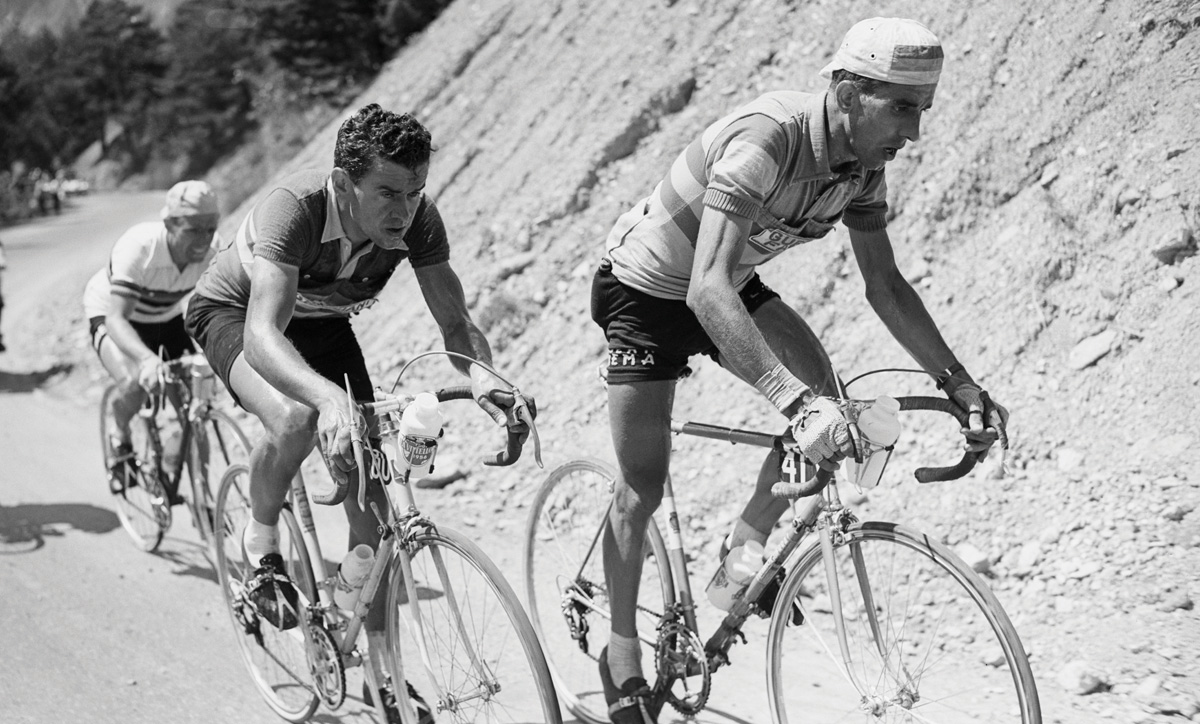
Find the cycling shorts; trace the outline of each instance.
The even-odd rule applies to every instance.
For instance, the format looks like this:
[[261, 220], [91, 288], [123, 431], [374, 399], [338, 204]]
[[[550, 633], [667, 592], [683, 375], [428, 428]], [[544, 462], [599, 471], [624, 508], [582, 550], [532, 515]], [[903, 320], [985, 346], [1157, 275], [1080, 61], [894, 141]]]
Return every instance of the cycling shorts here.
[[[195, 346], [185, 329], [183, 315], [178, 315], [168, 320], [154, 323], [128, 321], [141, 340], [150, 350], [162, 354], [164, 359], [172, 360], [195, 351]], [[98, 354], [101, 344], [108, 334], [104, 316], [89, 317], [89, 328], [93, 350]]]
[[[362, 352], [348, 317], [322, 317], [318, 318], [293, 318], [283, 332], [308, 365], [321, 376], [344, 388], [347, 375], [353, 396], [359, 401], [371, 401], [375, 396]], [[246, 310], [195, 294], [190, 301], [185, 317], [187, 331], [199, 342], [208, 361], [236, 402], [241, 404], [230, 383], [229, 374], [235, 360], [243, 351]]]
[[[701, 352], [719, 362], [718, 351], [698, 319], [684, 301], [659, 298], [631, 288], [621, 283], [612, 272], [611, 262], [604, 258], [594, 276], [591, 297], [591, 317], [604, 331], [608, 344], [607, 381], [612, 384], [646, 381], [672, 380], [689, 375], [688, 358]], [[752, 313], [768, 301], [780, 296], [762, 282], [756, 273], [739, 294], [747, 311]]]

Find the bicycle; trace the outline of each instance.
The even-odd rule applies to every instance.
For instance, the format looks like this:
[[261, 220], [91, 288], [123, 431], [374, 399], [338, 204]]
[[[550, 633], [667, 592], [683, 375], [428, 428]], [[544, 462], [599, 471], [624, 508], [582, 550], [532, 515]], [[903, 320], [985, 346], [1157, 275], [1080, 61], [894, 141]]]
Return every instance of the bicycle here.
[[[100, 409], [100, 433], [105, 467], [121, 524], [139, 549], [149, 552], [156, 550], [172, 523], [172, 502], [180, 502], [179, 491], [186, 465], [191, 493], [184, 499], [202, 542], [207, 546], [213, 541], [213, 512], [216, 500], [208, 480], [219, 480], [232, 465], [248, 460], [251, 447], [247, 436], [228, 414], [214, 406], [218, 381], [203, 355], [190, 354], [168, 362], [158, 390], [150, 395], [130, 425], [133, 451], [121, 480], [113, 480], [115, 456], [110, 408], [116, 385], [109, 385], [103, 393]], [[166, 455], [175, 445], [164, 446], [163, 429], [178, 431], [178, 455]]]
[[[329, 574], [317, 538], [307, 491], [300, 475], [295, 477], [280, 519], [281, 551], [299, 594], [298, 627], [283, 632], [260, 619], [244, 593], [253, 573], [243, 560], [239, 535], [249, 518], [248, 469], [240, 465], [227, 471], [218, 496], [218, 573], [242, 656], [258, 690], [272, 710], [291, 723], [309, 720], [321, 703], [333, 711], [346, 701], [345, 669], [362, 665], [368, 653], [358, 648], [359, 635], [384, 574], [388, 571], [385, 659], [403, 722], [416, 724], [417, 718], [406, 684], [423, 693], [437, 721], [484, 721], [561, 722], [550, 671], [520, 601], [494, 563], [468, 536], [435, 522], [417, 509], [398, 431], [401, 415], [413, 398], [376, 390], [376, 402], [355, 403], [379, 434], [379, 443], [354, 441], [359, 474], [359, 505], [364, 505], [367, 464], [375, 480], [383, 480], [388, 509], [385, 513], [372, 504], [382, 538], [371, 569], [352, 610], [339, 611], [333, 599], [334, 578]], [[526, 400], [515, 387], [503, 397], [509, 409], [507, 448], [484, 459], [487, 465], [512, 465], [520, 457], [525, 433], [533, 437], [540, 466], [536, 429]], [[439, 402], [473, 399], [470, 387], [453, 387], [435, 392]], [[310, 495], [319, 504], [334, 505], [346, 497], [346, 486], [338, 484], [332, 492]], [[419, 651], [419, 666], [406, 666], [402, 651]], [[372, 691], [380, 689], [369, 664], [362, 669]], [[376, 696], [373, 710], [381, 723], [390, 721]]]
[[[1006, 722], [1041, 723], [1040, 704], [1028, 657], [1008, 616], [980, 576], [943, 544], [915, 530], [892, 523], [860, 520], [840, 502], [837, 483], [825, 484], [828, 476], [808, 477], [806, 463], [783, 436], [692, 422], [671, 424], [674, 433], [774, 449], [782, 455], [781, 478], [771, 493], [793, 501], [793, 518], [783, 540], [769, 549], [764, 563], [707, 640], [701, 641], [681, 532], [682, 528], [669, 476], [662, 496], [667, 540], [653, 519], [647, 533], [646, 555], [636, 624], [644, 651], [651, 653], [653, 689], [681, 714], [690, 718], [706, 707], [713, 673], [730, 663], [729, 652], [752, 613], [769, 620], [766, 642], [766, 676], [772, 722], [825, 721]], [[607, 642], [609, 617], [600, 548], [616, 475], [611, 466], [596, 459], [571, 460], [551, 472], [536, 496], [527, 521], [524, 562], [528, 608], [564, 705], [584, 722], [608, 722], [596, 663], [600, 648]], [[901, 397], [901, 411], [927, 410], [948, 413], [966, 427], [966, 414], [947, 398]], [[920, 483], [950, 480], [966, 475], [977, 461], [969, 451], [955, 466], [916, 470]], [[844, 399], [841, 404], [851, 423], [870, 402]], [[773, 605], [761, 594], [773, 584], [780, 586]], [[796, 508], [798, 495], [810, 496]], [[803, 545], [813, 532], [818, 540]]]

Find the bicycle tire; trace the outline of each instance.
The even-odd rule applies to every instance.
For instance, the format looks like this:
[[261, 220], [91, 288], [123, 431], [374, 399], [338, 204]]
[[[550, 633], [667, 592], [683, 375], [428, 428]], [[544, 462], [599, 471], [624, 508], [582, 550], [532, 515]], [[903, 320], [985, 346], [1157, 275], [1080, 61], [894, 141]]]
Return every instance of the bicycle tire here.
[[312, 716], [320, 702], [309, 671], [304, 634], [308, 627], [307, 604], [316, 600], [317, 588], [309, 557], [294, 515], [287, 506], [280, 512], [280, 549], [288, 573], [294, 582], [300, 599], [298, 610], [301, 620], [295, 628], [285, 631], [278, 630], [255, 614], [243, 592], [254, 571], [245, 563], [241, 543], [242, 531], [250, 515], [248, 467], [239, 464], [231, 467], [223, 477], [217, 498], [215, 540], [218, 577], [241, 657], [260, 695], [277, 715], [290, 722], [304, 722]]
[[[405, 553], [393, 557], [387, 602], [386, 631], [392, 680], [406, 679], [429, 704], [437, 722], [541, 722], [560, 724], [561, 716], [552, 678], [535, 633], [516, 595], [500, 571], [474, 542], [452, 529], [440, 528], [416, 535], [407, 558], [411, 579], [404, 577]], [[402, 707], [408, 699], [405, 686], [395, 686]], [[402, 666], [401, 652], [409, 652], [409, 666]], [[417, 605], [410, 605], [415, 594]]]
[[[135, 456], [131, 471], [134, 481], [134, 485], [127, 485], [122, 492], [113, 494], [117, 515], [122, 527], [139, 550], [150, 552], [156, 551], [171, 523], [171, 509], [155, 465], [143, 464], [144, 456]], [[117, 387], [109, 384], [102, 396], [100, 406], [100, 435], [105, 474], [111, 469], [113, 454], [110, 444], [112, 437], [109, 409]]]
[[[209, 481], [221, 481], [229, 468], [236, 464], [248, 465], [251, 445], [247, 436], [233, 419], [223, 411], [210, 409], [196, 418], [188, 453], [188, 471], [192, 486], [191, 507], [195, 526], [200, 533], [200, 538], [211, 546], [216, 545], [214, 535], [216, 498]], [[204, 511], [212, 511], [212, 516], [205, 515]]]
[[[933, 721], [1041, 724], [1041, 712], [1034, 678], [1018, 634], [995, 596], [978, 575], [944, 545], [910, 529], [890, 523], [868, 522], [851, 526], [842, 536], [835, 535], [835, 558], [851, 665], [844, 666], [831, 610], [829, 589], [819, 542], [800, 553], [785, 580], [769, 626], [767, 645], [767, 679], [774, 721], [780, 724], [860, 721], [923, 722]], [[799, 600], [806, 619], [801, 626], [789, 625], [790, 607], [783, 602]], [[882, 644], [876, 644], [867, 610], [873, 608]], [[865, 571], [871, 606], [866, 605], [858, 571]], [[846, 671], [852, 671], [860, 684], [853, 684]]]
[[[611, 632], [599, 537], [606, 521], [616, 474], [609, 464], [590, 457], [567, 462], [551, 471], [537, 493], [529, 511], [524, 539], [524, 571], [527, 608], [550, 668], [562, 702], [571, 713], [590, 724], [607, 724], [609, 719], [598, 670], [598, 657]], [[653, 518], [647, 532], [647, 553], [654, 561], [644, 563], [639, 599], [638, 629], [646, 639], [655, 640], [659, 618], [667, 604], [675, 601], [673, 578], [669, 570], [665, 544]], [[588, 626], [584, 634], [585, 650], [574, 637], [563, 604], [570, 585], [572, 593], [591, 601], [602, 615], [574, 605], [574, 617]], [[643, 641], [642, 662], [655, 662], [655, 651]]]

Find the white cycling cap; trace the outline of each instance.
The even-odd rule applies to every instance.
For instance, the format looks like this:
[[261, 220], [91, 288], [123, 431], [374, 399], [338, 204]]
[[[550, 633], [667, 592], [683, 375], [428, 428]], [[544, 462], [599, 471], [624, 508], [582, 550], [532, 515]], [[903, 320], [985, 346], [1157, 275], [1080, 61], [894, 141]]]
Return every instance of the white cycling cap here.
[[835, 70], [845, 70], [867, 78], [903, 85], [920, 85], [937, 84], [943, 64], [942, 46], [936, 35], [923, 24], [910, 19], [877, 17], [858, 22], [846, 34], [832, 61], [821, 70], [821, 76], [830, 79]]

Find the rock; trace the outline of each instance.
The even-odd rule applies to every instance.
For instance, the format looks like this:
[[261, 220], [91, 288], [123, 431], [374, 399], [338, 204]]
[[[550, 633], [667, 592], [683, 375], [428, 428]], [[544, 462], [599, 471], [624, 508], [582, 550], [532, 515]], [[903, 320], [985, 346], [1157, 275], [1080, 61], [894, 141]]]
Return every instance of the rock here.
[[1138, 684], [1131, 693], [1132, 698], [1141, 702], [1149, 702], [1158, 696], [1162, 688], [1163, 680], [1160, 676], [1149, 676]]
[[496, 271], [496, 279], [501, 280], [505, 279], [515, 274], [521, 273], [526, 268], [535, 262], [538, 256], [535, 252], [524, 252], [512, 256], [499, 265]]
[[1161, 200], [1173, 197], [1178, 195], [1178, 190], [1174, 182], [1167, 180], [1153, 187], [1150, 191], [1150, 197], [1154, 200]]
[[1065, 665], [1057, 675], [1057, 681], [1067, 692], [1082, 696], [1102, 691], [1108, 688], [1108, 684], [1087, 662], [1080, 660], [1074, 660]]
[[1044, 168], [1038, 183], [1043, 188], [1049, 188], [1058, 177], [1060, 172], [1057, 163], [1051, 162]]
[[1063, 447], [1058, 450], [1056, 462], [1058, 469], [1063, 472], [1069, 472], [1077, 469], [1082, 463], [1085, 455], [1081, 452], [1072, 448]]
[[1118, 214], [1126, 207], [1136, 203], [1141, 200], [1142, 196], [1141, 192], [1131, 188], [1126, 187], [1119, 192], [1114, 202], [1114, 213]]
[[1182, 146], [1171, 146], [1166, 152], [1166, 160], [1170, 160], [1188, 151], [1190, 147]]
[[1157, 20], [1153, 14], [1147, 13], [1141, 20], [1139, 24], [1139, 31], [1143, 34], [1149, 33], [1151, 31], [1157, 26]]
[[955, 548], [955, 553], [970, 567], [978, 573], [987, 573], [991, 568], [992, 563], [990, 557], [973, 545], [968, 543], [962, 543]]
[[1092, 365], [1111, 351], [1112, 346], [1116, 340], [1116, 333], [1111, 330], [1106, 330], [1100, 333], [1079, 342], [1071, 352], [1068, 361], [1069, 367], [1074, 370], [1082, 370]]
[[1191, 227], [1182, 227], [1164, 240], [1163, 244], [1156, 248], [1151, 252], [1159, 262], [1165, 265], [1173, 265], [1184, 259], [1197, 254], [1197, 241]]
[[1015, 565], [1014, 572], [1022, 576], [1030, 574], [1042, 555], [1042, 550], [1040, 545], [1036, 542], [1030, 542], [1025, 544], [1020, 548]]
[[1158, 610], [1165, 613], [1170, 613], [1179, 610], [1189, 611], [1193, 609], [1194, 603], [1186, 590], [1178, 590], [1168, 595], [1158, 606]]
[[1180, 285], [1180, 280], [1170, 275], [1165, 275], [1155, 285], [1155, 287], [1164, 293], [1168, 294], [1174, 291]]
[[1162, 513], [1163, 518], [1175, 522], [1180, 522], [1192, 509], [1191, 505], [1175, 503], [1167, 506]]

